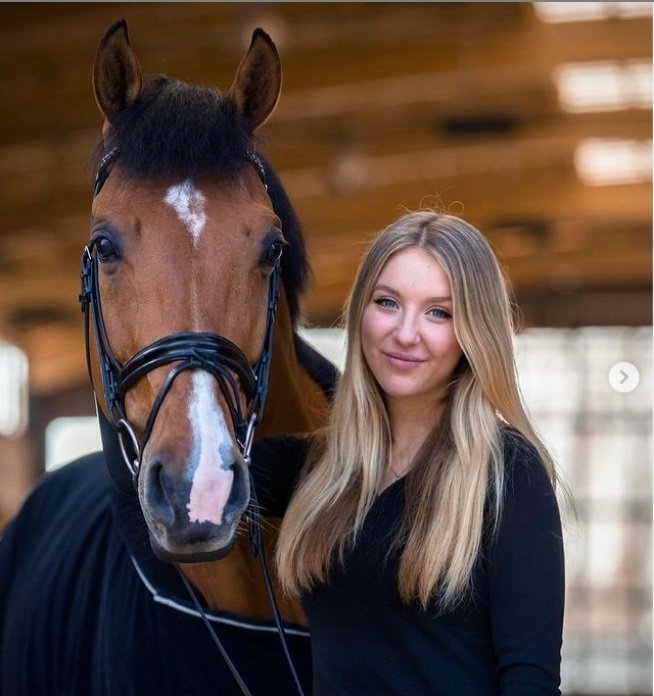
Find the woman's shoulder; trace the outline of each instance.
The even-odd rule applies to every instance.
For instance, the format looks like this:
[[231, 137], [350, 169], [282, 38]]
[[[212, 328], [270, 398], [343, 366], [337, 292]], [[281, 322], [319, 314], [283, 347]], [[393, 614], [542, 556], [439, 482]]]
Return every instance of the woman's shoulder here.
[[512, 427], [506, 427], [501, 430], [501, 440], [504, 464], [505, 488], [508, 492], [522, 491], [532, 495], [552, 494], [553, 490], [552, 481], [542, 457], [535, 445], [521, 433]]
[[500, 437], [504, 455], [505, 462], [509, 464], [518, 460], [527, 460], [540, 459], [537, 449], [523, 434], [516, 429], [510, 426], [505, 426], [500, 429]]

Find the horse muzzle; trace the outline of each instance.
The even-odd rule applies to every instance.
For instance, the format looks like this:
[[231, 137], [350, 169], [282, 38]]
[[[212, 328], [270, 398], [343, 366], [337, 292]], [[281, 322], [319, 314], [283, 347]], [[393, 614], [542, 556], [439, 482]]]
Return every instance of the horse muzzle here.
[[143, 458], [139, 480], [139, 499], [148, 528], [153, 552], [164, 561], [189, 563], [216, 560], [228, 554], [233, 546], [238, 525], [250, 499], [250, 486], [248, 469], [243, 457], [236, 451], [232, 451], [231, 464], [218, 463], [209, 474], [196, 473], [191, 479], [182, 467], [176, 467], [173, 457], [165, 453], [154, 453]]

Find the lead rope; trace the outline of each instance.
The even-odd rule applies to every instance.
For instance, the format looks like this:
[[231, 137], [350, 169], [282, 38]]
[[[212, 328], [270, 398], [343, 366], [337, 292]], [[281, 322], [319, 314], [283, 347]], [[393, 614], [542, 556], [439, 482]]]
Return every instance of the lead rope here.
[[[250, 535], [253, 552], [259, 559], [276, 626], [287, 664], [292, 675], [299, 696], [305, 696], [287, 645], [286, 635], [272, 585], [263, 548], [258, 514], [253, 511], [250, 521]], [[196, 609], [203, 621], [214, 643], [217, 647], [243, 694], [247, 696], [252, 696], [236, 667], [233, 663], [206, 614], [193, 587], [180, 568], [176, 566], [178, 572], [188, 593], [191, 597]], [[255, 508], [257, 504], [256, 495], [252, 486], [251, 500]]]
[[248, 689], [244, 682], [211, 624], [192, 586], [179, 567], [180, 566], [176, 566], [178, 572], [184, 584], [214, 643], [217, 647], [237, 684], [245, 696], [252, 696], [252, 694]]
[[[272, 585], [263, 547], [258, 511], [258, 501], [254, 484], [249, 466], [251, 461], [250, 454], [254, 429], [253, 424], [257, 414], [250, 422], [243, 453], [250, 475], [250, 500], [251, 512], [249, 520], [249, 528], [251, 548], [253, 553], [259, 560], [275, 623], [286, 661], [293, 678], [297, 692], [301, 696], [305, 696], [288, 647], [285, 631]], [[251, 696], [251, 692], [248, 689], [210, 622], [191, 584], [178, 566], [176, 566], [184, 584], [213, 641], [218, 648], [242, 693]]]
[[[250, 504], [252, 509], [249, 520], [249, 528], [251, 548], [253, 553], [259, 560], [275, 623], [286, 661], [293, 678], [297, 692], [301, 696], [305, 696], [288, 647], [285, 631], [272, 585], [263, 547], [258, 511], [258, 501], [250, 469]], [[191, 584], [178, 566], [175, 566], [189, 594], [213, 641], [218, 648], [241, 691], [247, 696], [252, 696], [210, 622]], [[243, 455], [249, 470], [253, 430], [252, 424], [246, 439]]]
[[304, 696], [303, 690], [288, 648], [285, 631], [270, 578], [262, 542], [258, 511], [258, 503], [251, 475], [250, 473], [251, 485], [251, 501], [253, 504], [253, 511], [249, 522], [250, 536], [253, 552], [259, 559], [268, 595], [279, 637], [289, 669], [292, 675], [299, 696]]

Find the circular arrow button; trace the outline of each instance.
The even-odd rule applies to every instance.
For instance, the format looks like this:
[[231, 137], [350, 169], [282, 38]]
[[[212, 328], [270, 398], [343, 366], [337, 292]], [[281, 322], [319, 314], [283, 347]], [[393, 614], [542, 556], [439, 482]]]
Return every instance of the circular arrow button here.
[[629, 393], [636, 389], [640, 380], [640, 375], [636, 366], [628, 362], [618, 362], [611, 367], [608, 376], [608, 380], [611, 387], [616, 391], [620, 393]]

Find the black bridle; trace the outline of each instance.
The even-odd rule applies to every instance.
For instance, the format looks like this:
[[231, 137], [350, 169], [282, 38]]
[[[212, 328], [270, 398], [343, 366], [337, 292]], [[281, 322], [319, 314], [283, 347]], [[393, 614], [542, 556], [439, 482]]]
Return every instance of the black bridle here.
[[[84, 247], [81, 262], [81, 292], [79, 298], [84, 317], [87, 368], [94, 389], [90, 351], [90, 326], [92, 318], [104, 394], [109, 420], [117, 438], [122, 456], [131, 476], [133, 486], [137, 488], [142, 456], [161, 406], [175, 379], [186, 370], [206, 370], [216, 379], [227, 404], [240, 450], [245, 462], [249, 465], [255, 427], [261, 421], [267, 394], [274, 322], [280, 288], [281, 260], [277, 260], [270, 277], [265, 335], [261, 355], [253, 367], [240, 348], [223, 336], [205, 332], [179, 332], [160, 339], [141, 349], [122, 365], [112, 351], [103, 315], [99, 289], [97, 249], [94, 240]], [[125, 397], [128, 390], [152, 370], [174, 362], [154, 401], [140, 441], [126, 414]], [[254, 554], [259, 558], [275, 621], [286, 658], [299, 694], [303, 692], [286, 643], [284, 631], [265, 560], [257, 511], [256, 492], [252, 484], [250, 500], [251, 508], [249, 516], [251, 546]], [[209, 621], [190, 583], [178, 567], [181, 578], [209, 632], [243, 694], [251, 694]], [[101, 160], [95, 180], [93, 197], [98, 196], [120, 151], [115, 146]], [[247, 152], [245, 157], [255, 168], [264, 186], [268, 190], [264, 163], [255, 153]], [[247, 413], [242, 413], [240, 391], [245, 395]]]
[[[110, 421], [117, 434], [124, 461], [135, 483], [138, 477], [142, 455], [153, 428], [158, 412], [175, 379], [185, 370], [200, 369], [210, 372], [217, 381], [227, 404], [242, 455], [248, 462], [255, 427], [260, 421], [266, 401], [274, 322], [280, 286], [281, 262], [277, 260], [270, 277], [265, 336], [262, 352], [256, 364], [252, 366], [238, 346], [221, 335], [203, 332], [180, 332], [162, 338], [141, 349], [124, 364], [119, 362], [112, 351], [103, 315], [99, 290], [97, 250], [93, 241], [84, 247], [81, 262], [82, 291], [79, 298], [85, 317], [86, 359], [92, 381], [90, 354], [90, 311], [91, 307], [104, 395]], [[140, 442], [127, 417], [125, 409], [125, 395], [130, 388], [149, 372], [163, 365], [175, 363], [155, 398]], [[94, 197], [99, 193], [118, 154], [118, 149], [114, 148], [102, 158], [95, 182]], [[263, 163], [255, 153], [247, 153], [247, 160], [254, 164], [263, 184], [267, 188]], [[242, 413], [240, 391], [244, 394], [247, 406], [247, 414]]]

